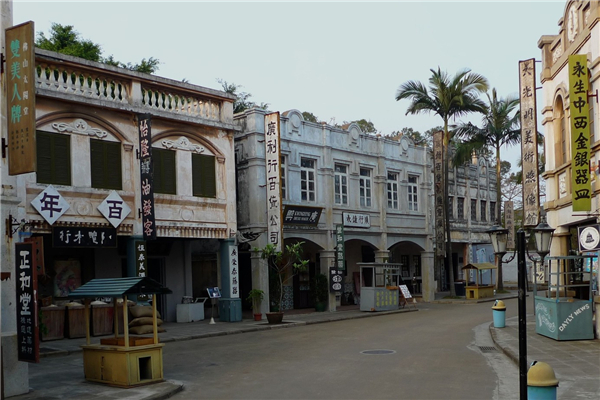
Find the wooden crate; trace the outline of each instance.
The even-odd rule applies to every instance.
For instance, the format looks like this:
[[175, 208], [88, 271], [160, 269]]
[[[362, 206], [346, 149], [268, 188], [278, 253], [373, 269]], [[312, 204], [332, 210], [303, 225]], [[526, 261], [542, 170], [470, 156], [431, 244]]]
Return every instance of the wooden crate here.
[[47, 330], [47, 334], [42, 332], [42, 340], [44, 341], [55, 340], [64, 338], [65, 316], [65, 307], [41, 307], [40, 311], [42, 312], [42, 322], [45, 326]]
[[86, 337], [85, 312], [85, 307], [81, 306], [82, 307], [67, 307], [66, 314], [66, 319], [65, 336], [68, 338], [77, 338]]
[[96, 336], [109, 335], [114, 333], [114, 324], [113, 320], [114, 314], [113, 304], [103, 304], [101, 305], [92, 305], [91, 308], [91, 325], [91, 330], [92, 336]]

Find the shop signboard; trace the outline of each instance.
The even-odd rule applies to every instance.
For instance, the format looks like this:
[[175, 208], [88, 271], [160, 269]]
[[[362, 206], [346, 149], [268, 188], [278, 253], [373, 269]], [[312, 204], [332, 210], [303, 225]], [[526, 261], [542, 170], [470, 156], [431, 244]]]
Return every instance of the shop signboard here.
[[[136, 276], [139, 277], [144, 277], [148, 276], [147, 254], [146, 242], [143, 239], [134, 241], [135, 266]], [[138, 295], [138, 301], [147, 301], [150, 295]]]
[[283, 215], [285, 216], [283, 221], [284, 225], [304, 225], [317, 226], [319, 221], [322, 210], [322, 208], [318, 207], [312, 207], [292, 205], [285, 205]]
[[434, 188], [435, 210], [435, 237], [436, 255], [443, 258], [446, 254], [445, 243], [445, 210], [444, 183], [444, 152], [443, 131], [434, 132], [433, 139], [434, 163]]
[[330, 284], [330, 292], [332, 293], [339, 292], [343, 291], [343, 271], [338, 269], [334, 267], [333, 266], [330, 270], [329, 282]]
[[48, 185], [31, 203], [32, 207], [36, 209], [40, 215], [44, 218], [49, 225], [53, 225], [70, 207], [69, 203], [68, 203], [52, 185]]
[[74, 247], [83, 248], [113, 248], [117, 247], [117, 232], [115, 228], [97, 227], [58, 226], [52, 228], [52, 242], [54, 248], [70, 248]]
[[276, 251], [281, 251], [283, 239], [282, 234], [283, 225], [282, 222], [281, 187], [281, 174], [280, 163], [281, 159], [280, 144], [280, 114], [278, 112], [265, 115], [265, 157], [266, 179], [267, 222], [268, 243], [274, 246]]
[[344, 271], [345, 269], [345, 246], [344, 229], [344, 225], [338, 224], [340, 225], [336, 225], [336, 234], [335, 263], [335, 267], [337, 270]]
[[508, 231], [507, 244], [507, 249], [515, 249], [515, 236], [514, 213], [514, 203], [511, 201], [505, 201], [504, 204], [505, 226]]
[[151, 116], [147, 114], [140, 114], [138, 117], [139, 139], [140, 178], [141, 184], [141, 202], [142, 218], [143, 240], [155, 240], [156, 236], [155, 215], [153, 189], [153, 172], [152, 157], [151, 134]]
[[129, 214], [132, 211], [125, 201], [119, 196], [117, 192], [113, 190], [97, 208], [100, 213], [110, 222], [113, 227], [117, 228], [121, 223]]
[[343, 225], [347, 227], [366, 228], [370, 228], [370, 215], [366, 214], [343, 212]]
[[8, 139], [8, 159], [9, 175], [16, 175], [36, 171], [35, 104], [35, 68], [34, 22], [30, 21], [25, 23], [8, 28], [5, 32], [6, 50], [6, 60], [7, 108], [6, 112]]
[[521, 127], [522, 174], [523, 174], [522, 186], [523, 198], [523, 225], [526, 227], [533, 227], [539, 224], [539, 185], [538, 162], [537, 127], [536, 95], [535, 78], [535, 59], [529, 59], [519, 62], [520, 105]]
[[578, 234], [579, 252], [587, 252], [594, 251], [600, 249], [600, 225], [594, 223], [594, 225], [578, 227]]
[[231, 244], [228, 246], [229, 250], [230, 274], [230, 289], [229, 298], [239, 298], [239, 276], [238, 253], [238, 249], [235, 244]]
[[16, 243], [15, 247], [16, 273], [16, 288], [17, 322], [18, 358], [19, 361], [39, 363], [39, 337], [37, 295], [37, 268], [35, 264], [34, 251], [33, 243]]

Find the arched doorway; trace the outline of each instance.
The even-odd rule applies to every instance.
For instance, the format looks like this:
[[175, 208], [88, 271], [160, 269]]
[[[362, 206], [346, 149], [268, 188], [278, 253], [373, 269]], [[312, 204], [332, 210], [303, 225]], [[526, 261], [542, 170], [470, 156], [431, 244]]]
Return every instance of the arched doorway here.
[[403, 241], [395, 244], [389, 248], [390, 254], [390, 262], [401, 264], [401, 276], [413, 294], [421, 294], [422, 290], [423, 272], [421, 254], [424, 250], [421, 246], [413, 242], [407, 241]]

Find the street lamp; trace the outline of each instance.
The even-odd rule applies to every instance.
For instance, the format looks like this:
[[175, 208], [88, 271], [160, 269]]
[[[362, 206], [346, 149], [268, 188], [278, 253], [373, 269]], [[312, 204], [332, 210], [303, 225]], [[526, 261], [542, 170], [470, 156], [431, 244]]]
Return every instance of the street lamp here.
[[548, 225], [546, 221], [546, 217], [543, 216], [540, 223], [533, 229], [535, 237], [536, 247], [536, 251], [540, 257], [542, 266], [544, 265], [544, 258], [549, 254], [554, 231], [555, 229]]
[[[503, 286], [502, 269], [503, 258], [507, 251], [508, 233], [508, 229], [504, 228], [497, 222], [496, 225], [492, 226], [487, 232], [490, 236], [491, 241], [493, 246], [495, 256], [497, 257], [497, 278], [498, 291], [503, 290]], [[513, 254], [511, 258], [506, 261], [506, 263], [510, 262], [514, 259], [515, 255]]]

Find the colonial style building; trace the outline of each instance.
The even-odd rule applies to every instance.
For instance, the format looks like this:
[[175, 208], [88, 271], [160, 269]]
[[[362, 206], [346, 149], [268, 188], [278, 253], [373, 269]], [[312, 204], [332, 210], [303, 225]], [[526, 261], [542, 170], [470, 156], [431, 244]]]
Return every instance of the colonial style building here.
[[[341, 302], [356, 298], [359, 281], [357, 263], [390, 261], [402, 264], [402, 275], [426, 301], [432, 300], [435, 292], [432, 228], [432, 188], [431, 157], [426, 147], [416, 146], [407, 136], [395, 141], [378, 136], [364, 134], [355, 123], [341, 128], [305, 121], [298, 110], [289, 110], [281, 114], [281, 197], [284, 219], [283, 226], [284, 244], [303, 240], [305, 256], [310, 259], [310, 268], [287, 287], [284, 308], [302, 308], [311, 306], [308, 290], [311, 277], [320, 272], [326, 274], [334, 264], [336, 241], [336, 226], [343, 225], [346, 268]], [[242, 289], [258, 288], [268, 292], [268, 273], [255, 248], [263, 248], [267, 243], [267, 209], [265, 155], [265, 111], [254, 108], [234, 117], [241, 131], [236, 133], [235, 146], [238, 181], [238, 229], [240, 233], [263, 233], [248, 246], [240, 247], [240, 264], [242, 270], [252, 268], [252, 276], [242, 277]], [[311, 224], [289, 217], [295, 212], [307, 212], [315, 216]], [[329, 309], [334, 311], [336, 304], [332, 295]], [[267, 311], [268, 303], [263, 301], [263, 312]]]
[[[542, 36], [538, 42], [542, 57], [541, 72], [541, 82], [543, 89], [542, 124], [545, 137], [545, 158], [546, 200], [544, 207], [547, 212], [547, 223], [556, 229], [550, 255], [567, 255], [578, 250], [577, 239], [577, 227], [598, 223], [599, 197], [600, 190], [598, 175], [598, 164], [600, 160], [600, 137], [597, 132], [598, 106], [597, 91], [599, 87], [598, 80], [600, 76], [600, 49], [598, 42], [600, 35], [600, 9], [597, 1], [567, 1], [565, 7], [564, 13], [559, 20], [557, 34]], [[569, 79], [568, 56], [577, 54], [586, 56], [589, 73], [589, 87], [587, 100], [589, 112], [590, 144], [591, 198], [591, 211], [573, 212], [573, 193], [572, 182], [573, 168], [571, 119], [570, 104], [573, 100], [569, 94]]]

